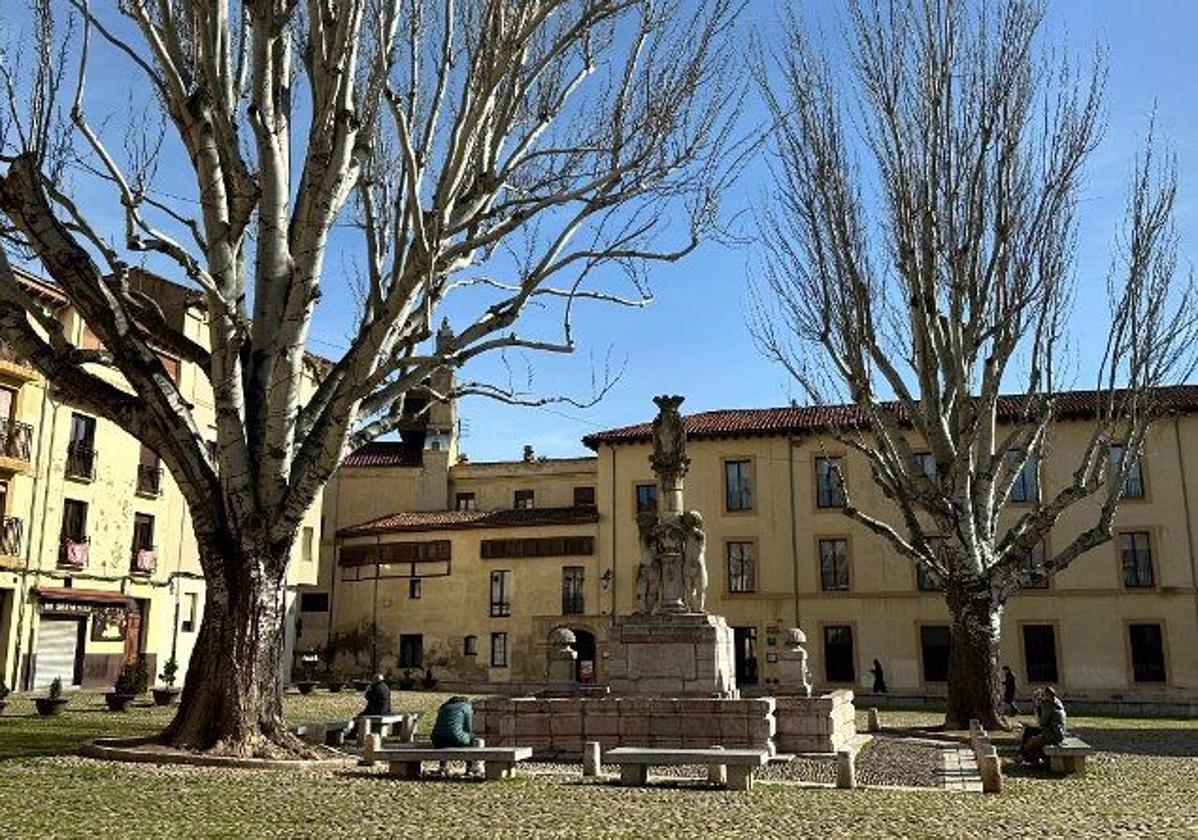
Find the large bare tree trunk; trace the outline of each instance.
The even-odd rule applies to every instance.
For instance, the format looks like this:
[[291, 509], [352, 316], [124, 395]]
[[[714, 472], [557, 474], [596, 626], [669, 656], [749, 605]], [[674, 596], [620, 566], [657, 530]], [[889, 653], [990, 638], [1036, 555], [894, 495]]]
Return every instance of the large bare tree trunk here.
[[1002, 607], [994, 599], [983, 580], [954, 582], [947, 592], [947, 602], [951, 617], [951, 629], [945, 727], [949, 729], [967, 729], [970, 719], [977, 719], [987, 730], [1003, 726], [998, 711], [999, 695], [998, 664]]
[[[234, 755], [267, 757], [301, 748], [298, 741], [289, 737], [283, 718], [281, 662], [284, 639], [285, 601], [285, 565], [279, 561], [279, 548], [256, 547], [253, 541], [234, 551], [240, 557], [222, 557], [218, 565], [229, 571], [206, 574], [208, 585], [204, 617], [188, 669], [184, 690], [175, 718], [162, 735], [163, 743], [190, 749], [210, 750]], [[229, 580], [230, 573], [238, 575], [235, 583]]]

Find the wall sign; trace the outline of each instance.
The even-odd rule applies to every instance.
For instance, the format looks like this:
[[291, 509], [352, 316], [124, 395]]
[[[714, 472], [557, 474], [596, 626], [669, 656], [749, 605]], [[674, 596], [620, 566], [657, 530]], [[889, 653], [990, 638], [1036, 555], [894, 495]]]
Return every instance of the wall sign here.
[[76, 616], [87, 617], [92, 611], [91, 605], [86, 603], [65, 601], [52, 601], [42, 600], [39, 604], [39, 610], [40, 614]]
[[91, 641], [123, 641], [126, 635], [127, 613], [123, 607], [97, 607], [92, 612], [93, 617], [91, 635]]

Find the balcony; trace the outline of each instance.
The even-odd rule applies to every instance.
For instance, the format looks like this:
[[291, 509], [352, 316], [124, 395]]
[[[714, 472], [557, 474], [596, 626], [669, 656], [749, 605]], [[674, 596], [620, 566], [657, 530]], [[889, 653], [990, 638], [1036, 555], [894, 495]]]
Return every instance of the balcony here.
[[0, 420], [0, 470], [23, 471], [28, 468], [31, 457], [31, 448], [33, 428], [30, 424], [9, 420]]
[[13, 566], [13, 561], [19, 561], [22, 552], [23, 538], [23, 522], [20, 518], [8, 516], [0, 516], [0, 567]]
[[59, 556], [59, 567], [74, 570], [81, 570], [87, 567], [89, 559], [90, 547], [90, 539], [86, 537], [74, 538], [64, 536], [61, 541]]
[[151, 498], [156, 498], [162, 496], [162, 478], [163, 472], [160, 467], [147, 464], [138, 464], [136, 491], [138, 495]]
[[77, 442], [69, 443], [65, 469], [65, 473], [68, 478], [85, 481], [92, 481], [95, 476], [95, 466], [96, 452], [90, 444]]
[[156, 569], [157, 561], [156, 548], [152, 546], [148, 547], [142, 547], [133, 549], [131, 561], [131, 573], [141, 575], [152, 575]]

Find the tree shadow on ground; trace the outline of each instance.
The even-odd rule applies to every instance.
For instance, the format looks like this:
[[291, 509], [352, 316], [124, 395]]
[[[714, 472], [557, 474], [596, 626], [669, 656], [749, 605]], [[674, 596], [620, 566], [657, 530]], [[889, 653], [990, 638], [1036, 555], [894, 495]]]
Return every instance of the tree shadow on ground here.
[[1193, 728], [1094, 728], [1084, 727], [1070, 728], [1070, 733], [1080, 738], [1097, 751], [1129, 755], [1198, 757], [1198, 724]]

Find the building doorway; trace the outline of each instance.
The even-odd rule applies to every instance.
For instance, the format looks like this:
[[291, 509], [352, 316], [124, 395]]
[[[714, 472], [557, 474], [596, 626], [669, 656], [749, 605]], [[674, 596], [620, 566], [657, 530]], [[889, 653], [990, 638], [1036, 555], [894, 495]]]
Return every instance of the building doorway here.
[[734, 627], [735, 668], [737, 687], [758, 685], [757, 631], [755, 627]]
[[576, 628], [570, 628], [576, 639], [574, 647], [577, 655], [575, 666], [575, 678], [578, 683], [583, 684], [594, 683], [596, 678], [596, 643], [594, 634], [588, 630]]
[[65, 686], [80, 685], [82, 680], [82, 667], [84, 643], [83, 638], [86, 621], [78, 618], [63, 618], [43, 616], [40, 621], [34, 672], [34, 690], [47, 689], [56, 678]]

